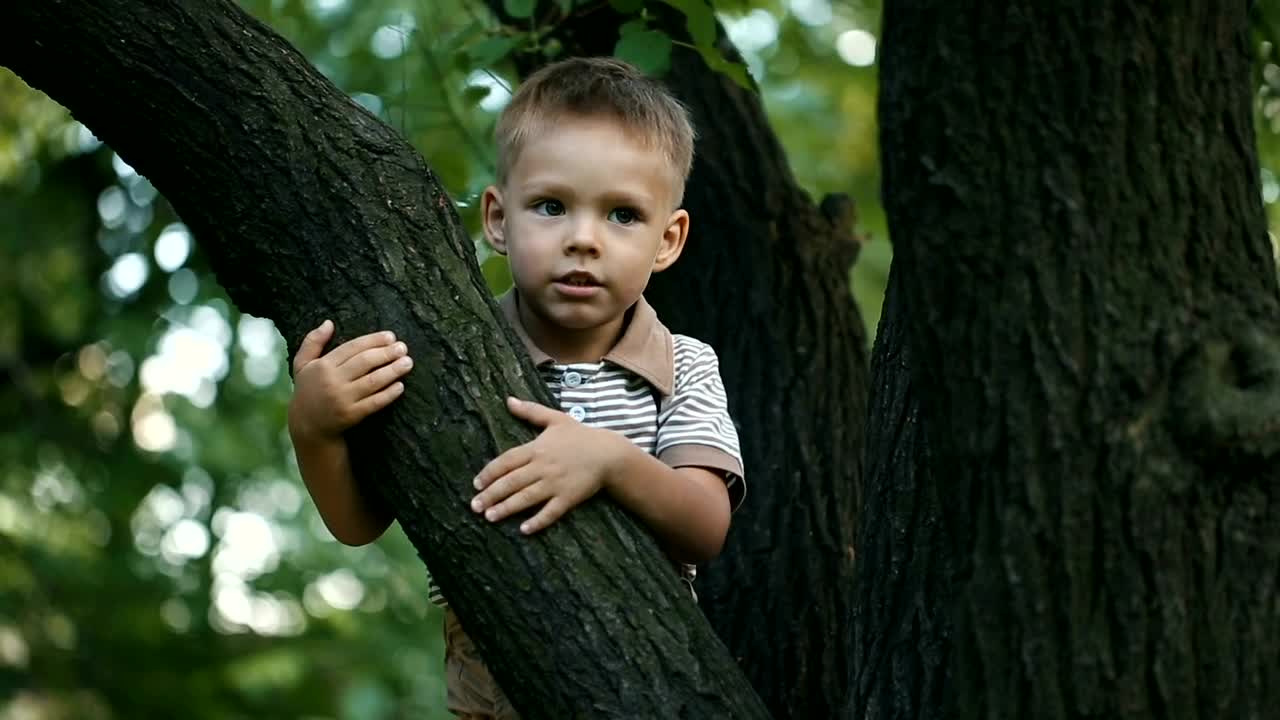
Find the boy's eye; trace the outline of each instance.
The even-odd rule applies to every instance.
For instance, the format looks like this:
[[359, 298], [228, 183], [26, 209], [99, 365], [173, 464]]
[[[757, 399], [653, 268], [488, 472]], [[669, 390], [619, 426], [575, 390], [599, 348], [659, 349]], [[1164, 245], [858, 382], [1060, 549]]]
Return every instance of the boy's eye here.
[[563, 215], [565, 210], [561, 202], [554, 200], [546, 200], [538, 202], [534, 207], [535, 211], [542, 215], [555, 216]]
[[637, 212], [629, 208], [616, 208], [610, 214], [610, 220], [622, 225], [629, 225], [639, 220]]

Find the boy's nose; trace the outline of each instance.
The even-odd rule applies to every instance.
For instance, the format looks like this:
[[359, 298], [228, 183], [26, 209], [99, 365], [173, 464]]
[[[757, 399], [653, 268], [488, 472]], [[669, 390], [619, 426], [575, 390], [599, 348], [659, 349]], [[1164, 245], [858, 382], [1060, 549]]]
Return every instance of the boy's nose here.
[[565, 242], [565, 254], [588, 254], [594, 257], [600, 254], [600, 246], [597, 229], [594, 223], [588, 222], [575, 223]]

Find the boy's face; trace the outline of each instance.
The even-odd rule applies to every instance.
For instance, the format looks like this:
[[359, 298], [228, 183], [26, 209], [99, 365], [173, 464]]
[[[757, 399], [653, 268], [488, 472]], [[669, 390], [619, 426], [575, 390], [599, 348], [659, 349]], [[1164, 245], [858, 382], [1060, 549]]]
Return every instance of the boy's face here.
[[649, 148], [611, 118], [569, 116], [556, 119], [550, 129], [527, 138], [503, 185], [486, 189], [483, 200], [484, 228], [491, 246], [509, 257], [512, 275], [522, 301], [541, 320], [560, 330], [581, 331], [612, 325], [641, 296], [652, 272], [663, 270], [678, 258], [688, 232], [688, 212], [674, 209], [675, 174], [662, 153]]

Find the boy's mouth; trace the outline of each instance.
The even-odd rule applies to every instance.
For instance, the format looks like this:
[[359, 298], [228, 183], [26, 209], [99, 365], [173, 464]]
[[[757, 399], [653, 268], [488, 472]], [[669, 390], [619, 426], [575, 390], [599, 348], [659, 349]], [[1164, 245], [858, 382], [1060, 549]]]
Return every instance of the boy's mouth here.
[[600, 281], [591, 273], [584, 271], [574, 271], [560, 276], [556, 281], [562, 284], [581, 287], [591, 287], [601, 285]]

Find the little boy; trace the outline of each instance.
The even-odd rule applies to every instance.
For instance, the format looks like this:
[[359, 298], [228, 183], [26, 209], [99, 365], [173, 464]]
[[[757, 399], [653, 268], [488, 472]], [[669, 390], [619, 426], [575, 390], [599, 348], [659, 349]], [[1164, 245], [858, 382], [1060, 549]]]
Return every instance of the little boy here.
[[[690, 216], [680, 206], [692, 159], [694, 132], [685, 109], [662, 86], [617, 60], [575, 58], [548, 66], [521, 84], [496, 126], [497, 183], [485, 190], [482, 203], [484, 232], [492, 248], [508, 257], [515, 286], [499, 303], [564, 412], [509, 397], [510, 412], [541, 429], [537, 438], [490, 461], [477, 476], [471, 508], [494, 523], [526, 510], [537, 511], [519, 527], [524, 533], [537, 533], [601, 490], [644, 522], [692, 585], [692, 566], [717, 556], [745, 487], [740, 452], [713, 350], [697, 340], [668, 332], [642, 297], [650, 275], [675, 263], [686, 241]], [[296, 386], [288, 422], [303, 478], [328, 528], [341, 542], [359, 546], [380, 537], [393, 519], [354, 482], [342, 432], [395, 399], [404, 390], [400, 379], [413, 366], [406, 347], [387, 332], [360, 336], [322, 355], [334, 329], [327, 320], [304, 340], [294, 360]], [[470, 718], [516, 718], [516, 714], [432, 582], [432, 599], [445, 606], [448, 703], [454, 715]]]

